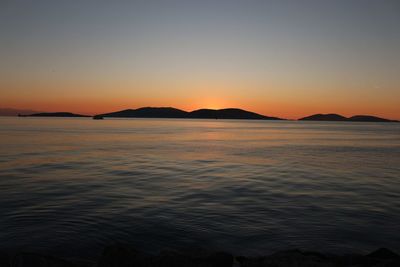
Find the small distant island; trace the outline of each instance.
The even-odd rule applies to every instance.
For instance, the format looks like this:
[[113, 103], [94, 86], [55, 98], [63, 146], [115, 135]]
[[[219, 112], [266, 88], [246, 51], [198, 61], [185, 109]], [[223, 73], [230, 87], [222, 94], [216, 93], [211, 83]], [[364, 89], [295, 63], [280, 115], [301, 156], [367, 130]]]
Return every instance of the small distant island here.
[[0, 108], [0, 116], [9, 116], [26, 115], [35, 113], [39, 113], [43, 111], [32, 110], [30, 109], [25, 109], [7, 108]]
[[358, 122], [399, 122], [399, 121], [382, 118], [374, 116], [366, 115], [356, 115], [351, 117], [347, 117], [337, 114], [315, 114], [310, 116], [309, 116], [299, 119], [301, 121], [337, 121]]
[[142, 107], [144, 108], [132, 109], [128, 109], [110, 113], [96, 115], [97, 117], [110, 118], [175, 118], [198, 119], [236, 119], [259, 120], [285, 120], [280, 118], [274, 117], [265, 116], [260, 114], [248, 111], [237, 108], [215, 109], [201, 109], [190, 112], [187, 112], [176, 108], [170, 107]]
[[43, 112], [41, 113], [36, 113], [28, 115], [26, 115], [18, 114], [19, 117], [92, 117], [88, 115], [76, 114], [68, 112]]

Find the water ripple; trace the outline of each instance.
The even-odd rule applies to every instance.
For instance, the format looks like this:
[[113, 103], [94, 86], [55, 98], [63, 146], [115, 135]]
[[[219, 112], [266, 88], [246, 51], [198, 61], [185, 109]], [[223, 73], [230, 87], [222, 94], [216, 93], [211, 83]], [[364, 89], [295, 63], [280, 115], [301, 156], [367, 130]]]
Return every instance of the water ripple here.
[[114, 242], [132, 243], [148, 251], [155, 251], [166, 247], [179, 248], [199, 246], [230, 251], [238, 254], [264, 254], [269, 251], [301, 247], [307, 249], [364, 252], [383, 246], [400, 249], [399, 226], [400, 222], [400, 127], [395, 124], [376, 124], [218, 121], [158, 120], [106, 120], [100, 124], [86, 119], [69, 120], [1, 118], [0, 143], [0, 180], [0, 249], [13, 248], [65, 254], [70, 257], [79, 256], [84, 250], [87, 256], [95, 256], [104, 245]]

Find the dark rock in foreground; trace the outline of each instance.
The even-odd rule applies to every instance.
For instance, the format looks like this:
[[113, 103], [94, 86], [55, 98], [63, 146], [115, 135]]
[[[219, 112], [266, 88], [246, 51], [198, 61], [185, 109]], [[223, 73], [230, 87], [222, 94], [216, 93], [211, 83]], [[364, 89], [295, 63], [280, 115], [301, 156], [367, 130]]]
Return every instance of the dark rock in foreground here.
[[138, 251], [133, 248], [126, 246], [117, 245], [115, 246], [107, 247], [104, 251], [98, 263], [98, 267], [131, 267], [135, 266], [152, 267], [225, 267], [231, 267], [233, 264], [233, 256], [230, 254], [222, 252], [212, 253], [205, 255], [198, 255], [188, 254], [172, 251], [162, 251], [158, 256], [152, 256]]
[[105, 248], [101, 257], [98, 263], [98, 267], [120, 267], [141, 266], [151, 266], [152, 258], [148, 255], [140, 252], [135, 249], [128, 246], [116, 245], [117, 246], [112, 246]]
[[278, 252], [268, 256], [256, 257], [247, 257], [239, 256], [235, 257], [229, 253], [221, 252], [210, 252], [199, 250], [192, 252], [180, 252], [169, 250], [163, 251], [156, 255], [147, 254], [127, 245], [116, 245], [105, 248], [97, 262], [90, 264], [80, 264], [57, 258], [33, 253], [18, 253], [13, 258], [6, 254], [0, 254], [0, 267], [233, 267], [342, 267], [400, 267], [400, 256], [394, 252], [384, 247], [366, 255], [350, 254], [341, 256], [335, 255], [327, 255], [316, 252], [312, 252], [297, 250], [291, 250]]
[[396, 259], [400, 259], [400, 256], [397, 254], [393, 252], [386, 248], [381, 248], [367, 255], [367, 257], [371, 258], [389, 260]]
[[7, 267], [11, 266], [11, 258], [8, 254], [0, 252], [0, 267]]
[[20, 253], [15, 256], [12, 263], [12, 267], [75, 267], [76, 265], [64, 260], [49, 256], [42, 255], [31, 253]]
[[400, 263], [399, 256], [395, 253], [387, 249], [382, 248], [365, 256], [356, 254], [339, 256], [335, 255], [326, 255], [316, 252], [308, 252], [297, 250], [293, 250], [280, 252], [264, 257], [255, 258], [237, 257], [240, 267], [393, 267], [397, 266], [400, 267]]
[[278, 267], [283, 266], [292, 267], [321, 266], [335, 266], [333, 262], [328, 258], [322, 254], [317, 253], [313, 252], [303, 252], [299, 250], [293, 250], [289, 251], [285, 251], [276, 253], [266, 257], [255, 258], [251, 258], [239, 257], [237, 258], [241, 266], [246, 267]]

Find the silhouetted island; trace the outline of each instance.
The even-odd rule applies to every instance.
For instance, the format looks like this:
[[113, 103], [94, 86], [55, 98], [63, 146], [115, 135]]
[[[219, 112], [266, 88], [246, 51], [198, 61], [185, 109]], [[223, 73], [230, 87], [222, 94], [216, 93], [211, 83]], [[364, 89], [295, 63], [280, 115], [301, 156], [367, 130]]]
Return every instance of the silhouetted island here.
[[188, 114], [190, 118], [207, 119], [242, 119], [265, 120], [283, 120], [280, 118], [274, 117], [270, 117], [259, 114], [252, 112], [236, 108], [228, 108], [224, 109], [220, 109], [218, 110], [210, 109], [201, 109], [193, 111]]
[[355, 115], [357, 116], [353, 116], [347, 119], [349, 121], [358, 122], [356, 121], [365, 122], [400, 122], [396, 120], [392, 120], [378, 117], [374, 116], [364, 115]]
[[298, 120], [313, 121], [346, 121], [347, 119], [347, 118], [341, 115], [337, 114], [316, 114], [309, 116], [300, 119]]
[[209, 119], [238, 119], [261, 120], [284, 120], [276, 117], [270, 117], [244, 110], [236, 108], [218, 109], [220, 110], [208, 109], [201, 109], [190, 112], [188, 112], [178, 109], [170, 107], [142, 107], [144, 108], [132, 109], [128, 109], [120, 111], [109, 113], [96, 115], [104, 118], [108, 117], [121, 118], [176, 118]]
[[338, 114], [315, 114], [310, 116], [309, 116], [299, 119], [301, 121], [338, 121], [359, 122], [399, 122], [395, 120], [391, 120], [374, 116], [366, 115], [356, 115], [348, 118]]
[[92, 117], [87, 115], [76, 114], [68, 112], [55, 112], [49, 113], [51, 112], [46, 112], [44, 113], [36, 113], [28, 115], [23, 115], [19, 114], [18, 116], [23, 117]]
[[124, 118], [187, 118], [188, 112], [178, 109], [170, 107], [142, 107], [144, 108], [132, 109], [128, 109], [104, 114], [96, 115], [97, 116], [107, 117]]

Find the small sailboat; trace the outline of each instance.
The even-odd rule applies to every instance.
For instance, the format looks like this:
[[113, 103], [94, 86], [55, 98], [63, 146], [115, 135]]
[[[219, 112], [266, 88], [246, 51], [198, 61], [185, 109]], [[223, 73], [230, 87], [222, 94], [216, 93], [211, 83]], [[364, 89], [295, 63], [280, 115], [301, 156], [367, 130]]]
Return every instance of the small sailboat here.
[[93, 118], [95, 120], [102, 120], [105, 118], [103, 116], [99, 115], [94, 115]]

